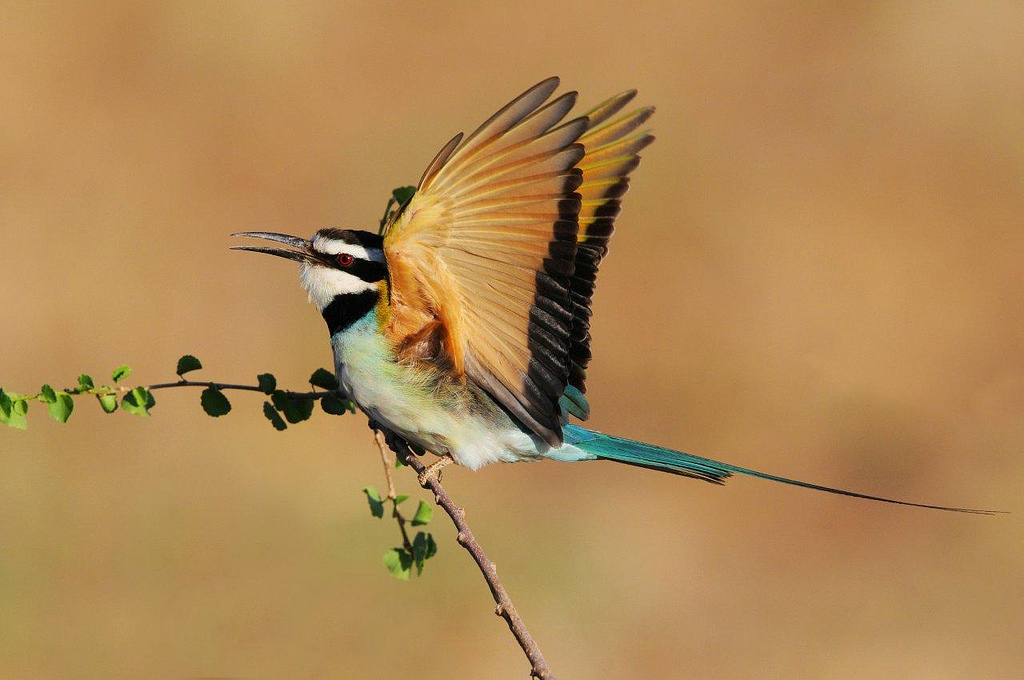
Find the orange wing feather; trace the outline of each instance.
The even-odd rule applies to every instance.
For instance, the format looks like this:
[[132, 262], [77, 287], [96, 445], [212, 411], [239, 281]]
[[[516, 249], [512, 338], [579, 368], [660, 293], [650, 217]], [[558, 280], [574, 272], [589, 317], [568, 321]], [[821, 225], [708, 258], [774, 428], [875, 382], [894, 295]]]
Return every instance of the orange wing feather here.
[[[540, 438], [555, 446], [561, 442], [562, 413], [559, 401], [581, 364], [579, 331], [589, 313], [589, 297], [576, 292], [578, 248], [607, 242], [611, 225], [602, 211], [622, 194], [608, 193], [635, 165], [635, 152], [647, 142], [635, 135], [636, 116], [603, 123], [632, 97], [610, 100], [583, 116], [563, 122], [576, 101], [575, 91], [547, 101], [559, 84], [553, 77], [534, 86], [502, 108], [468, 137], [455, 136], [435, 157], [425, 171], [413, 198], [385, 229], [384, 242], [391, 286], [391, 316], [385, 332], [399, 348], [441, 348], [444, 368], [456, 379], [473, 381]], [[588, 136], [596, 150], [592, 159], [583, 147]]]

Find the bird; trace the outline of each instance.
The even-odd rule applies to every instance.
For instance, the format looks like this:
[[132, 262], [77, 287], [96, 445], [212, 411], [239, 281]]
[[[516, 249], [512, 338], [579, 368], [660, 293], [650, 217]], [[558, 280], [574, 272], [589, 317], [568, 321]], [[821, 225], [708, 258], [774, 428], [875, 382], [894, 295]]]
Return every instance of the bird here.
[[600, 433], [577, 424], [590, 418], [585, 382], [591, 357], [591, 305], [599, 265], [608, 253], [615, 222], [641, 152], [655, 140], [647, 126], [654, 107], [629, 108], [637, 90], [624, 91], [576, 114], [577, 91], [554, 96], [561, 82], [555, 76], [540, 81], [502, 107], [469, 135], [457, 134], [428, 163], [413, 193], [388, 215], [378, 231], [322, 227], [310, 239], [274, 232], [250, 231], [233, 234], [288, 246], [242, 245], [233, 248], [297, 261], [301, 284], [327, 324], [339, 386], [377, 428], [415, 449], [438, 457], [420, 476], [437, 475], [450, 462], [475, 470], [492, 463], [549, 460], [565, 462], [607, 460], [720, 484], [737, 474], [825, 492], [893, 504], [988, 515], [991, 511], [904, 501], [796, 480], [630, 439]]

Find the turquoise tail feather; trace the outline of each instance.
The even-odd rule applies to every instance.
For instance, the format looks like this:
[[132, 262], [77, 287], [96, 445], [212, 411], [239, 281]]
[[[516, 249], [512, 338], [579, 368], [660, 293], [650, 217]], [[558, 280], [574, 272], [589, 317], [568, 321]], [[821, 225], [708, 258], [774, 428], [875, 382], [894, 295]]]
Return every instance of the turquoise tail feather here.
[[584, 394], [576, 387], [569, 385], [565, 389], [563, 394], [559, 402], [563, 413], [570, 414], [579, 419], [584, 421], [589, 418], [590, 411], [589, 404]]
[[658, 446], [603, 434], [572, 425], [563, 426], [564, 441], [587, 453], [589, 459], [601, 459], [668, 472], [721, 484], [735, 473], [829, 493], [901, 505], [955, 512], [978, 514], [1000, 514], [999, 511], [954, 507], [908, 502], [819, 485], [774, 475]]

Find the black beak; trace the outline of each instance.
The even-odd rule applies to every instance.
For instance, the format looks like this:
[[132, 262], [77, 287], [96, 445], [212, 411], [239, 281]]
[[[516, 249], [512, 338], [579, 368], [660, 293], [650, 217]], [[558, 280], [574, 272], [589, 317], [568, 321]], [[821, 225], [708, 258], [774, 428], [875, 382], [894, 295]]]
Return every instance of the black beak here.
[[285, 244], [293, 247], [297, 250], [259, 246], [234, 246], [230, 249], [264, 253], [301, 262], [319, 262], [319, 257], [313, 252], [310, 241], [302, 238], [284, 234], [268, 232], [241, 232], [232, 234], [233, 237], [243, 237], [261, 239]]

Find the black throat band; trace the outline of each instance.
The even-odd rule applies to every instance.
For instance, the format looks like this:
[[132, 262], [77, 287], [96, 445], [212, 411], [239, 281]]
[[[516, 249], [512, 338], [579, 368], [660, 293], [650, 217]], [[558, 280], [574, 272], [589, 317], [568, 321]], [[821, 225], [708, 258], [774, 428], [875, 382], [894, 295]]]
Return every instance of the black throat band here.
[[367, 290], [357, 293], [352, 293], [335, 296], [331, 302], [322, 310], [322, 316], [327, 324], [330, 336], [347, 329], [354, 323], [367, 314], [376, 306], [380, 293], [376, 290]]

